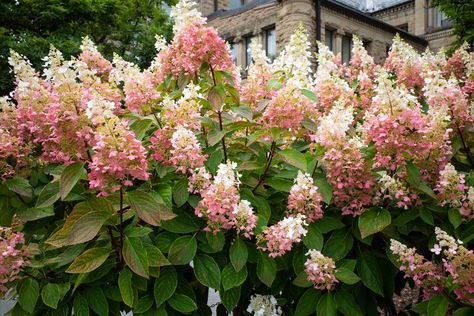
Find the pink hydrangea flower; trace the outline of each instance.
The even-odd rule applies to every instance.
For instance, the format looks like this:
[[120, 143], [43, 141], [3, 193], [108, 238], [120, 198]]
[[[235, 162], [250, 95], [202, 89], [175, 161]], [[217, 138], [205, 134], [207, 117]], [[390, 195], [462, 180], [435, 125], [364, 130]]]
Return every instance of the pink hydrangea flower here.
[[339, 281], [335, 278], [336, 267], [335, 263], [333, 259], [325, 256], [319, 251], [314, 249], [310, 249], [307, 254], [310, 256], [305, 263], [305, 271], [307, 275], [307, 279], [312, 283], [314, 288], [318, 290], [331, 290]]
[[291, 187], [290, 194], [288, 198], [288, 209], [298, 213], [304, 214], [309, 222], [319, 219], [323, 217], [323, 212], [321, 206], [321, 201], [322, 197], [318, 191], [318, 187], [314, 184], [313, 180], [309, 174], [303, 174], [300, 170], [295, 180], [295, 184]]
[[22, 246], [25, 242], [23, 233], [15, 232], [10, 228], [0, 227], [0, 295], [6, 294], [12, 282], [20, 278], [20, 272], [22, 271], [22, 267], [25, 263], [29, 255], [27, 251], [22, 248]]

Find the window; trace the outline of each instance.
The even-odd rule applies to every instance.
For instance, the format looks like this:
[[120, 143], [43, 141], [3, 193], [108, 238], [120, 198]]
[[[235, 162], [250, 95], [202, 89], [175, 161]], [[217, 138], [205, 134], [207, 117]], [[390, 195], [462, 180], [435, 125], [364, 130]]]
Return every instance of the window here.
[[352, 45], [352, 41], [351, 36], [346, 35], [342, 37], [342, 63], [349, 63], [351, 57]]
[[243, 1], [244, 0], [229, 0], [229, 9], [234, 9], [238, 8], [244, 4]]
[[246, 53], [245, 64], [245, 68], [246, 68], [251, 64], [252, 60], [251, 52], [250, 47], [251, 42], [257, 39], [256, 38], [255, 36], [247, 36], [249, 37], [245, 37], [245, 49]]
[[452, 25], [451, 21], [447, 18], [446, 14], [438, 9], [437, 8], [436, 17], [436, 27], [443, 27], [450, 26]]
[[405, 24], [397, 25], [396, 28], [409, 32], [408, 31], [408, 23], [403, 23]]
[[231, 42], [230, 47], [232, 58], [232, 60], [235, 65], [237, 65], [237, 62], [238, 58], [237, 60], [238, 50], [237, 43], [232, 43]]
[[334, 49], [333, 44], [334, 34], [334, 30], [326, 29], [325, 32], [325, 44], [329, 49], [329, 50], [333, 51]]
[[271, 28], [266, 30], [265, 43], [265, 47], [266, 55], [270, 60], [272, 63], [276, 57], [276, 32], [275, 28]]

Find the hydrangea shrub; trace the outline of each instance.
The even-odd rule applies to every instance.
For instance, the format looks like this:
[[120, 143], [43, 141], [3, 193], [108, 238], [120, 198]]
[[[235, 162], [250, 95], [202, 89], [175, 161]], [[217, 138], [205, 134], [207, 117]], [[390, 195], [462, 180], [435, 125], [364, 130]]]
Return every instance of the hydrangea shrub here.
[[278, 58], [271, 64], [257, 42], [251, 45], [253, 61], [242, 80], [227, 45], [188, 0], [181, 0], [172, 11], [175, 23], [172, 43], [156, 38], [157, 55], [150, 68], [143, 70], [117, 56], [111, 62], [102, 57], [90, 39], [84, 38], [81, 55], [66, 61], [53, 46], [41, 74], [22, 56], [11, 51], [10, 64], [16, 79], [16, 90], [0, 100], [0, 294], [17, 302], [10, 315], [119, 315], [121, 311], [133, 311], [134, 315], [211, 315], [207, 300], [210, 288], [219, 292], [218, 314], [249, 315], [397, 315], [474, 315], [474, 253], [471, 249], [474, 236], [474, 56], [465, 45], [448, 58], [444, 53], [420, 53], [396, 37], [385, 64], [377, 65], [355, 37], [350, 64], [340, 64], [340, 58], [318, 42], [317, 69], [313, 74], [310, 45], [303, 27], [298, 28]]

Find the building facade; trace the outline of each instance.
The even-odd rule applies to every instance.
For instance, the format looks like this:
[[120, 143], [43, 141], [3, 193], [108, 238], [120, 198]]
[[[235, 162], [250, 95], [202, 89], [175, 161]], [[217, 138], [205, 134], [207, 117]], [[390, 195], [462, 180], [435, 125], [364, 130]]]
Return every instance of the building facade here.
[[208, 23], [216, 28], [222, 36], [230, 43], [234, 61], [244, 70], [251, 61], [248, 48], [252, 40], [257, 40], [265, 50], [269, 58], [273, 59], [288, 42], [290, 37], [300, 22], [304, 22], [313, 46], [317, 40], [324, 42], [335, 54], [340, 54], [343, 62], [347, 62], [351, 58], [352, 36], [357, 35], [363, 42], [368, 52], [379, 63], [384, 62], [393, 38], [397, 33], [407, 42], [419, 50], [423, 50], [427, 47], [435, 51], [450, 44], [453, 40], [451, 24], [436, 7], [430, 7], [427, 0], [387, 0], [381, 1], [367, 0], [228, 0], [199, 0], [199, 9], [208, 19]]

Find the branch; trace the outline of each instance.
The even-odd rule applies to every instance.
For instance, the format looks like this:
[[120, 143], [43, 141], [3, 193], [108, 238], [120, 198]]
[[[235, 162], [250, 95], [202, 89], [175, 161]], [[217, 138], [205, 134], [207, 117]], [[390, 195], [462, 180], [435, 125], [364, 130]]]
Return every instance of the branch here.
[[271, 165], [272, 160], [275, 153], [276, 146], [276, 142], [274, 140], [271, 145], [271, 147], [269, 155], [267, 158], [267, 163], [263, 173], [260, 178], [257, 184], [252, 190], [252, 192], [255, 192], [258, 187], [263, 183], [264, 179], [268, 172]]

